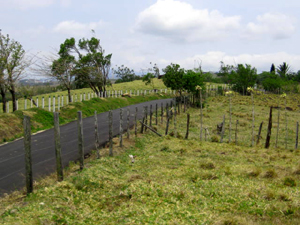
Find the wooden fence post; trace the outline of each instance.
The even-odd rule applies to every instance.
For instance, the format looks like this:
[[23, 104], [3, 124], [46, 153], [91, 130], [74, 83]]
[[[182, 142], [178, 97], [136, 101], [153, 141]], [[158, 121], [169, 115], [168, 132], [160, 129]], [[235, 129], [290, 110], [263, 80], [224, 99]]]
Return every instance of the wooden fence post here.
[[28, 116], [24, 116], [23, 124], [24, 130], [24, 138], [25, 156], [25, 167], [26, 179], [26, 183], [27, 195], [28, 195], [33, 192], [33, 183], [32, 168], [32, 164], [31, 145], [31, 130], [30, 117]]
[[177, 112], [176, 111], [176, 100], [174, 103], [174, 135], [175, 139], [177, 136], [176, 121]]
[[223, 121], [221, 135], [220, 143], [223, 143], [223, 141], [225, 130], [225, 114], [223, 117]]
[[235, 137], [235, 145], [237, 145], [237, 141], [238, 135], [237, 137], [238, 129], [239, 120], [236, 120], [236, 124]]
[[258, 133], [256, 145], [258, 145], [261, 137], [261, 132], [263, 124], [263, 122], [261, 122]]
[[202, 100], [202, 89], [199, 90], [200, 96], [200, 141], [204, 140], [203, 139], [203, 134], [202, 136], [203, 130], [203, 115]]
[[167, 121], [166, 126], [165, 135], [168, 135], [169, 124], [170, 118], [168, 115], [168, 112], [167, 115]]
[[129, 140], [130, 136], [130, 110], [128, 106], [127, 111], [127, 137]]
[[156, 125], [158, 125], [158, 104], [156, 102], [156, 107], [155, 111], [156, 117]]
[[122, 147], [123, 147], [123, 110], [121, 107], [120, 112], [120, 121], [119, 136], [119, 146]]
[[285, 123], [286, 127], [285, 126], [286, 130], [285, 143], [285, 149], [287, 149], [287, 145], [288, 133], [288, 127], [287, 112], [287, 99], [286, 98], [288, 97], [285, 97], [285, 119], [286, 125]]
[[188, 112], [187, 117], [187, 129], [185, 139], [188, 139], [189, 133], [190, 117], [190, 115]]
[[[145, 121], [144, 121], [146, 125], [148, 125], [148, 106], [145, 106]], [[146, 133], [147, 130], [147, 126], [146, 126], [144, 128]]]
[[229, 133], [228, 136], [229, 134], [228, 140], [230, 144], [231, 141], [231, 124], [232, 114], [231, 109], [232, 111], [231, 102], [231, 94], [229, 94]]
[[58, 112], [54, 112], [54, 127], [55, 143], [55, 147], [56, 161], [57, 173], [57, 177], [58, 181], [62, 181], [63, 179], [63, 170], [62, 166], [61, 149], [61, 142], [59, 120], [59, 114]]
[[144, 131], [144, 125], [143, 125], [145, 121], [145, 105], [143, 108], [143, 114], [142, 112], [143, 117], [141, 127], [141, 133], [145, 132]]
[[271, 133], [272, 127], [272, 109], [273, 107], [272, 106], [270, 107], [269, 120], [267, 134], [265, 146], [265, 148], [269, 148], [270, 144]]
[[138, 111], [138, 107], [136, 107], [135, 110], [135, 136], [137, 136], [137, 117]]
[[296, 127], [296, 139], [295, 148], [297, 151], [298, 147], [298, 140], [299, 126], [299, 122], [297, 122]]
[[113, 114], [111, 110], [109, 112], [109, 156], [113, 156]]
[[78, 126], [78, 147], [79, 157], [80, 169], [81, 171], [84, 167], [84, 151], [83, 134], [83, 130], [82, 117], [82, 113], [83, 112], [79, 111], [77, 113], [77, 118], [78, 118], [77, 122]]
[[55, 96], [53, 96], [53, 112], [55, 112]]
[[150, 121], [149, 126], [152, 127], [152, 114], [153, 116], [152, 107], [152, 103], [150, 106]]
[[166, 115], [168, 119], [169, 117], [169, 113], [170, 115], [169, 109], [169, 105], [170, 104], [166, 103]]
[[251, 93], [252, 103], [252, 136], [251, 143], [251, 147], [254, 147], [254, 138], [255, 140], [254, 133], [254, 126], [255, 120], [255, 116], [254, 112], [255, 114], [254, 107], [254, 100], [253, 93]]
[[163, 103], [161, 103], [161, 124], [163, 124]]
[[278, 146], [278, 141], [279, 133], [280, 119], [280, 108], [278, 103], [278, 110], [277, 125], [276, 137], [275, 148], [279, 147]]
[[99, 139], [98, 128], [98, 124], [97, 111], [94, 112], [94, 118], [95, 122], [94, 126], [95, 124], [94, 128], [95, 126], [95, 146], [97, 154], [97, 159], [101, 158], [100, 157], [99, 146]]

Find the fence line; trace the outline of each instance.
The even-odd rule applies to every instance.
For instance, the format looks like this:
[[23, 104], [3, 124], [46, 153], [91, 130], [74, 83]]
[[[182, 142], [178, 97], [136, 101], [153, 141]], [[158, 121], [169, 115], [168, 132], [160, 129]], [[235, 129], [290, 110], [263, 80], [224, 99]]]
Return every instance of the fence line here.
[[[51, 96], [48, 97], [48, 104], [44, 96], [34, 97], [31, 99], [21, 99], [17, 100], [17, 110], [27, 109], [35, 107], [40, 107], [44, 109], [48, 108], [48, 111], [51, 112], [59, 111], [61, 107], [65, 106], [70, 104], [67, 94], [59, 96], [52, 96], [52, 103], [51, 100]], [[110, 91], [100, 92], [97, 96], [97, 94], [93, 92], [81, 93], [76, 93], [71, 95], [72, 102], [84, 101], [89, 100], [94, 97], [105, 98], [115, 98], [123, 96], [123, 90], [108, 90]], [[161, 89], [159, 90], [156, 89], [152, 90], [124, 90], [124, 94], [134, 95], [137, 96], [150, 94], [155, 93], [160, 93], [173, 94], [177, 93], [173, 90], [165, 89]], [[228, 90], [229, 86], [225, 84], [218, 85], [207, 85], [206, 87], [207, 89], [206, 94], [210, 94], [212, 97], [211, 92], [217, 92], [219, 86], [223, 90]], [[12, 112], [12, 101], [8, 101], [6, 104], [6, 113]], [[2, 103], [0, 103], [0, 113], [3, 113]], [[42, 104], [38, 104], [41, 100]], [[217, 95], [217, 93], [214, 94]], [[29, 100], [29, 105], [28, 103]]]

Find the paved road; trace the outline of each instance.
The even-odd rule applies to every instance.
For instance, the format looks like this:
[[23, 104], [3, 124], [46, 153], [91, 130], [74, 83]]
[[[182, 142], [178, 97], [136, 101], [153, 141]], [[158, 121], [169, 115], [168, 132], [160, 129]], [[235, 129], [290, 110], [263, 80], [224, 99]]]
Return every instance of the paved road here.
[[[25, 170], [24, 143], [23, 139], [21, 139], [16, 141], [0, 146], [0, 196], [6, 193], [21, 189], [25, 186], [25, 178], [24, 174]], [[54, 138], [54, 128], [34, 135], [31, 137], [32, 145], [33, 176], [35, 180], [39, 178], [54, 172], [56, 167], [55, 161]], [[61, 135], [62, 161], [64, 167], [68, 165], [70, 161], [74, 161], [78, 159], [77, 134], [78, 130], [76, 121], [60, 126]], [[88, 154], [91, 150], [95, 149], [94, 144], [94, 116], [83, 119], [84, 146], [85, 154]], [[138, 107], [138, 118], [142, 118], [142, 110], [144, 106], [149, 106], [152, 104], [154, 110], [157, 103], [159, 108], [162, 104], [170, 103], [171, 99], [163, 99], [142, 103], [135, 105], [129, 106], [130, 110], [130, 124], [133, 125], [135, 107]], [[100, 144], [105, 144], [108, 140], [108, 112], [98, 114], [98, 124]], [[119, 109], [113, 111], [113, 135], [116, 136], [119, 132]], [[123, 119], [125, 114], [126, 116], [128, 111], [123, 111]], [[126, 127], [124, 123], [124, 128]]]

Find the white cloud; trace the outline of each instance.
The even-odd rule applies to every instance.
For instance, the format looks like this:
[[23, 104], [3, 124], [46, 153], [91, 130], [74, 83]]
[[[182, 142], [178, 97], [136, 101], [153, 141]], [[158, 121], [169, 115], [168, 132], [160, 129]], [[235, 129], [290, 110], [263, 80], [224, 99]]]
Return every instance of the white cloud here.
[[279, 13], [266, 13], [263, 15], [259, 15], [256, 19], [256, 23], [251, 22], [247, 24], [246, 30], [243, 36], [250, 39], [257, 39], [264, 36], [269, 36], [269, 35], [274, 39], [284, 39], [289, 38], [295, 33], [295, 29], [294, 20], [290, 17], [286, 15]]
[[79, 36], [81, 37], [91, 33], [91, 30], [95, 30], [100, 29], [106, 24], [102, 21], [97, 22], [83, 23], [78, 22], [71, 20], [73, 21], [65, 21], [61, 22], [54, 27], [53, 30], [54, 32], [64, 34], [66, 35], [77, 36], [75, 37]]
[[224, 38], [231, 31], [238, 29], [240, 25], [240, 16], [225, 16], [216, 10], [210, 11], [206, 9], [195, 9], [191, 4], [176, 0], [158, 0], [157, 2], [148, 8], [138, 14], [134, 30], [149, 34], [160, 36], [177, 41], [184, 41], [188, 42], [216, 40]]

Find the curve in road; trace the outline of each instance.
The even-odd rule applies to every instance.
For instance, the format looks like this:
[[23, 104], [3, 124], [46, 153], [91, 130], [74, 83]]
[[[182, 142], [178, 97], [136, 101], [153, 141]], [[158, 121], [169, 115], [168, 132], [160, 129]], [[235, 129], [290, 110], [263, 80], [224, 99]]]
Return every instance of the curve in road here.
[[[5, 193], [9, 193], [15, 190], [19, 190], [25, 186], [25, 171], [24, 140], [20, 139], [13, 142], [0, 146], [0, 197]], [[43, 132], [31, 136], [32, 162], [33, 176], [34, 180], [49, 174], [55, 172], [56, 168], [54, 141], [54, 129], [50, 129]], [[77, 138], [78, 136], [77, 121], [73, 121], [73, 122], [60, 126], [61, 138], [61, 143], [62, 161], [63, 167], [66, 167], [70, 161], [74, 161], [78, 159], [78, 149]], [[95, 148], [94, 125], [94, 116], [83, 119], [84, 148], [85, 154], [89, 154]], [[144, 106], [156, 105], [160, 108], [162, 102], [165, 107], [166, 103], [170, 103], [173, 99], [162, 99], [124, 107], [124, 109], [129, 107], [130, 111], [130, 125], [132, 126], [134, 122], [135, 107], [138, 107], [138, 119], [142, 118], [142, 110]], [[108, 140], [108, 112], [98, 114], [98, 128], [100, 144], [101, 145], [105, 144]], [[120, 127], [119, 115], [120, 109], [113, 110], [113, 136], [119, 135], [119, 125]]]

